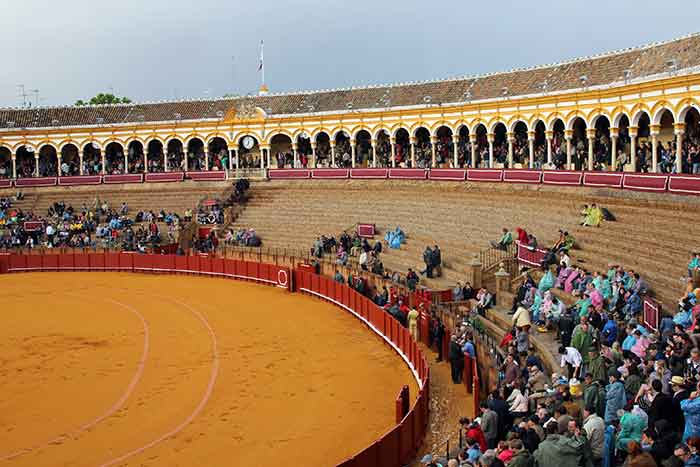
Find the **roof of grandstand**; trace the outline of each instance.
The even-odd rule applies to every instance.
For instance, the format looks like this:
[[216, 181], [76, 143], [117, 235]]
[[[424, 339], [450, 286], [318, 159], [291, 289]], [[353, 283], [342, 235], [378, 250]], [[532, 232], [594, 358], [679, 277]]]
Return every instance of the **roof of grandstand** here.
[[232, 109], [238, 114], [249, 113], [250, 108], [260, 107], [268, 116], [293, 115], [378, 109], [461, 103], [493, 99], [570, 91], [575, 89], [601, 87], [644, 80], [672, 71], [678, 73], [700, 67], [700, 34], [696, 33], [677, 39], [553, 64], [470, 77], [461, 77], [442, 80], [341, 89], [300, 92], [218, 99], [91, 106], [74, 106], [0, 109], [0, 128], [36, 128], [101, 125], [214, 119], [220, 120]]

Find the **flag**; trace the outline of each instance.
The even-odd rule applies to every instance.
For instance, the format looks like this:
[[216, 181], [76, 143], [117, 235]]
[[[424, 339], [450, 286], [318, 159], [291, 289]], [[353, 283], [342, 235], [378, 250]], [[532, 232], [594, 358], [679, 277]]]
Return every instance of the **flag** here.
[[264, 67], [263, 50], [264, 45], [263, 40], [261, 40], [260, 45], [260, 58], [258, 71], [262, 71]]

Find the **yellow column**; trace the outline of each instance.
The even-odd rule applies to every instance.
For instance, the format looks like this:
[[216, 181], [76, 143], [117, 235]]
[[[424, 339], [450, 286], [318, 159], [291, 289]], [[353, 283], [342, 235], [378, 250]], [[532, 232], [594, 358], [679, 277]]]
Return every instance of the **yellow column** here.
[[396, 138], [392, 136], [391, 138], [390, 136], [390, 145], [391, 163], [392, 167], [396, 167], [396, 147], [395, 149], [396, 142]]
[[57, 149], [56, 152], [57, 163], [56, 174], [59, 178], [61, 175], [61, 162], [62, 158], [61, 155], [61, 151]]
[[296, 168], [298, 165], [298, 155], [297, 150], [298, 152], [298, 147], [297, 143], [293, 143], [292, 145], [293, 159], [293, 168]]
[[16, 153], [11, 153], [12, 169], [12, 178], [15, 179], [17, 178], [16, 163]]
[[431, 139], [431, 156], [432, 158], [431, 163], [431, 167], [433, 168], [437, 167], [436, 156], [436, 148], [438, 140], [438, 137], [432, 134]]
[[37, 177], [39, 176], [39, 156], [38, 152], [35, 151], [34, 157], [35, 159], [35, 167], [34, 176]]
[[514, 147], [513, 149], [514, 137], [514, 133], [512, 132], [508, 132], [507, 134], [508, 152], [507, 160], [508, 168], [513, 168], [513, 155]]
[[372, 167], [376, 167], [377, 165], [377, 153], [378, 152], [373, 149], [377, 146], [377, 140], [375, 139], [371, 139], [369, 143], [373, 146], [369, 149], [372, 154]]
[[316, 144], [315, 142], [311, 142], [312, 153], [311, 164], [311, 168], [316, 168]]
[[470, 139], [471, 163], [466, 166], [477, 167], [476, 155], [477, 143], [477, 135], [475, 134], [470, 134], [469, 137]]
[[[674, 126], [674, 131], [676, 138], [676, 162], [675, 160], [676, 168], [676, 173], [682, 173], [682, 152], [683, 138], [686, 126], [685, 123], [675, 123]], [[689, 171], [692, 173], [692, 166]]]
[[459, 136], [458, 134], [454, 134], [452, 135], [453, 147], [453, 168], [457, 168], [459, 164], [458, 161], [458, 150]]
[[411, 135], [410, 140], [410, 149], [411, 167], [414, 168], [416, 167], [415, 152], [416, 137]]
[[528, 131], [528, 145], [529, 157], [529, 161], [528, 165], [529, 169], [533, 169], [534, 167], [534, 149], [535, 135], [535, 131]]
[[615, 171], [617, 166], [617, 142], [619, 134], [619, 129], [614, 127], [610, 127], [611, 151], [611, 166], [609, 167], [609, 171]]
[[548, 131], [545, 131], [546, 142], [547, 160], [547, 164], [551, 165], [552, 163], [552, 142], [554, 134], [554, 132], [550, 130], [546, 130]]
[[660, 129], [660, 125], [650, 125], [650, 132], [652, 144], [652, 167], [651, 172], [658, 172], [657, 166], [658, 162], [657, 145], [657, 140], [659, 133]]
[[335, 167], [336, 155], [336, 142], [332, 140], [331, 140], [330, 144], [331, 150], [331, 166], [334, 167]]
[[588, 142], [588, 171], [592, 171], [594, 167], [594, 148], [596, 132], [596, 128], [590, 128], [586, 130]]
[[572, 170], [572, 146], [571, 141], [573, 137], [573, 130], [565, 130], [566, 148], [566, 153], [567, 157], [566, 166], [568, 170]]
[[630, 164], [632, 167], [632, 172], [637, 172], [637, 133], [638, 127], [634, 126], [629, 127], [630, 143]]

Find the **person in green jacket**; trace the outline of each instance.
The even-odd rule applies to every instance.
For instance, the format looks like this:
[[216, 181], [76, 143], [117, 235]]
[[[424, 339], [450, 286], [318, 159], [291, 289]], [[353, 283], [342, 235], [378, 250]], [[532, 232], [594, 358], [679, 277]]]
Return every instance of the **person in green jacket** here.
[[615, 283], [617, 278], [618, 278], [618, 265], [617, 265], [613, 263], [609, 263], [609, 268], [607, 272], [607, 279], [609, 282], [611, 286]]
[[596, 204], [592, 204], [589, 208], [587, 205], [583, 208], [582, 214], [584, 217], [583, 221], [581, 225], [586, 226], [600, 227], [603, 218], [602, 211]]
[[593, 338], [589, 328], [589, 324], [586, 322], [581, 322], [580, 324], [575, 330], [572, 336], [571, 342], [571, 346], [577, 349], [581, 355], [584, 363], [587, 366], [589, 362], [589, 349], [592, 348]]
[[587, 371], [591, 374], [594, 381], [601, 381], [605, 382], [608, 376], [608, 371], [607, 366], [604, 359], [598, 352], [594, 347], [590, 347], [588, 354], [589, 358]]
[[513, 240], [512, 234], [505, 226], [502, 230], [502, 234], [498, 242], [492, 241], [490, 242], [492, 247], [498, 249], [507, 250], [509, 245], [512, 244]]
[[511, 459], [508, 463], [508, 467], [532, 467], [533, 463], [533, 459], [528, 450], [524, 448], [521, 439], [514, 439], [510, 441], [510, 448], [513, 453], [513, 457]]
[[547, 270], [540, 280], [538, 286], [538, 290], [543, 293], [551, 289], [554, 285], [555, 278], [553, 274], [551, 269], [547, 269]]
[[591, 305], [591, 301], [589, 297], [582, 297], [576, 302], [574, 306], [579, 309], [578, 314], [579, 318], [586, 317], [589, 313], [589, 309]]
[[627, 449], [627, 444], [631, 441], [636, 441], [641, 443], [642, 432], [647, 427], [647, 422], [641, 417], [630, 412], [625, 412], [620, 421], [620, 430], [617, 437], [616, 445], [619, 450], [626, 451]]
[[700, 269], [700, 252], [693, 252], [691, 259], [688, 264], [688, 277], [692, 277], [694, 271]]
[[585, 452], [587, 441], [585, 437], [578, 428], [568, 436], [558, 434], [558, 423], [549, 423], [547, 426], [547, 435], [544, 441], [542, 441], [534, 452], [535, 467], [572, 467], [591, 466], [590, 458]]
[[589, 372], [587, 372], [584, 377], [584, 390], [583, 394], [584, 408], [592, 412], [597, 412], [600, 405], [600, 395], [599, 386], [595, 380], [594, 382], [593, 375]]

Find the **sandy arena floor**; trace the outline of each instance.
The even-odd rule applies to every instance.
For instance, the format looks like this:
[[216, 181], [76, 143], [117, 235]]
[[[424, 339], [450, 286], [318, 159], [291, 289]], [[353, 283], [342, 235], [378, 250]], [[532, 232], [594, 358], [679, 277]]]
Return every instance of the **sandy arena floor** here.
[[402, 385], [410, 382], [412, 399], [418, 389], [407, 367], [393, 351], [353, 317], [328, 303], [270, 287], [221, 279], [110, 273], [34, 273], [0, 276], [3, 299], [0, 313], [3, 323], [0, 333], [0, 466], [257, 466], [261, 465], [332, 466], [384, 434], [394, 423], [394, 400]]

